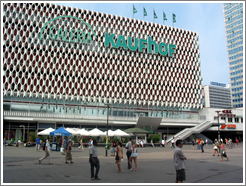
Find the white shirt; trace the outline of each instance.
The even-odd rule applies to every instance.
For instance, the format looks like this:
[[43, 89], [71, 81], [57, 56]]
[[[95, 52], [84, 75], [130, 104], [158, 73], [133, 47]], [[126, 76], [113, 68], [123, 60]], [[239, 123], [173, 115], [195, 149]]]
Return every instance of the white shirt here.
[[48, 138], [46, 141], [47, 150], [50, 151], [50, 144]]

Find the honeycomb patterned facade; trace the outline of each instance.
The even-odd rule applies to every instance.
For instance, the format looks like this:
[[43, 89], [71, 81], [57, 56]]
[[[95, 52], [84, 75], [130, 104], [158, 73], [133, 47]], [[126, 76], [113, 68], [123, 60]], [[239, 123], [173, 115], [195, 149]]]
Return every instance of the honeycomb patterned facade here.
[[[69, 7], [61, 6], [55, 4], [33, 3], [8, 3], [3, 5], [3, 96], [17, 96], [56, 99], [87, 100], [97, 102], [121, 103], [193, 108], [197, 109], [202, 108], [201, 79], [201, 73], [198, 34], [193, 32], [138, 20]], [[45, 30], [40, 40], [40, 32], [47, 22], [59, 16], [73, 16], [83, 20], [95, 31], [96, 37], [92, 34], [92, 42], [88, 44], [49, 39], [49, 30]], [[149, 53], [144, 48], [143, 52], [127, 50], [123, 48], [113, 48], [104, 46], [106, 32], [117, 36], [122, 35], [127, 37], [147, 39], [149, 35], [157, 43], [163, 42], [169, 44], [175, 44], [177, 47], [172, 57]], [[51, 23], [55, 26], [62, 26], [71, 29], [88, 30], [88, 26], [79, 20], [71, 18], [60, 18]]]

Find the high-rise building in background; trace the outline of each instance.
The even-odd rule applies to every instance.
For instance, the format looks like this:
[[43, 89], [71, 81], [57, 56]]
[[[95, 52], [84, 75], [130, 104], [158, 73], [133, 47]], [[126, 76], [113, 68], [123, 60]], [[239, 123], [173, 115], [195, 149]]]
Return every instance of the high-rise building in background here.
[[232, 105], [234, 108], [239, 107], [243, 107], [243, 4], [241, 3], [224, 3], [223, 6], [224, 18], [226, 35], [227, 49], [228, 57], [229, 73], [231, 89], [231, 95]]
[[211, 85], [207, 85], [203, 86], [203, 107], [208, 108], [216, 108], [231, 109], [232, 105], [231, 104], [230, 87], [225, 84], [213, 82], [211, 82]]

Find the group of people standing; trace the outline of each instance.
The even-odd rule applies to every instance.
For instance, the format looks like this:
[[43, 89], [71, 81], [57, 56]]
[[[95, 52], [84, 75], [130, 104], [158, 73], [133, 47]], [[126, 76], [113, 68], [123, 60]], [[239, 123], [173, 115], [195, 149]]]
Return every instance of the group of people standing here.
[[[100, 180], [100, 178], [98, 176], [99, 171], [100, 167], [100, 163], [98, 158], [97, 147], [97, 140], [93, 140], [93, 144], [89, 147], [89, 162], [91, 166], [91, 179], [94, 180]], [[133, 170], [132, 160], [134, 161], [135, 167], [135, 172], [137, 169], [137, 145], [133, 139], [129, 138], [127, 143], [125, 147], [127, 150], [126, 154], [127, 156], [128, 161], [127, 162], [128, 169], [131, 171]], [[115, 145], [115, 141], [111, 141], [111, 155], [114, 156], [115, 156], [115, 164], [117, 164], [118, 171], [116, 172], [120, 173], [121, 171], [121, 163], [123, 160], [123, 146], [121, 141], [119, 140]], [[94, 166], [96, 169], [96, 171], [94, 171]]]
[[[127, 160], [128, 168], [129, 170], [133, 170], [132, 165], [132, 160], [134, 160], [135, 166], [135, 170], [137, 170], [137, 145], [133, 139], [129, 138], [127, 143], [125, 147], [127, 150], [126, 154], [127, 156]], [[117, 167], [118, 165], [118, 171], [116, 172], [121, 172], [121, 163], [123, 160], [123, 149], [122, 142], [119, 140], [117, 143], [113, 140], [111, 140], [111, 156], [115, 156]]]

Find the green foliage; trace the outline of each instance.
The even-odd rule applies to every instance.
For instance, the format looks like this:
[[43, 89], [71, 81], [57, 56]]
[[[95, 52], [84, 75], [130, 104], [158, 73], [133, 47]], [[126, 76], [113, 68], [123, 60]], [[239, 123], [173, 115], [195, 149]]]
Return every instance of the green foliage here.
[[31, 142], [35, 142], [35, 141], [37, 137], [36, 133], [34, 132], [30, 132], [29, 134], [29, 138]]
[[152, 136], [153, 142], [154, 143], [158, 143], [160, 140], [160, 135], [158, 134], [156, 134]]
[[154, 143], [159, 143], [160, 139], [160, 135], [158, 134], [154, 134], [156, 135], [152, 135], [147, 138], [147, 142], [150, 143], [152, 138], [153, 142]]

